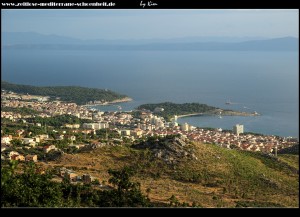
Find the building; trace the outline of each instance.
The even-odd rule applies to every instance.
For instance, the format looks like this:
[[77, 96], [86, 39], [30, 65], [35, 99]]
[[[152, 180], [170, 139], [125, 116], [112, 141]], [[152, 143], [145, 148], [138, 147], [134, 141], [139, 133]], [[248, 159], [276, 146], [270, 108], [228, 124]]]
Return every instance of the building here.
[[142, 136], [143, 132], [143, 131], [139, 129], [136, 129], [133, 131], [129, 133], [131, 134], [135, 137], [137, 137], [137, 138]]
[[9, 158], [11, 158], [11, 156], [16, 155], [21, 155], [17, 152], [15, 151], [10, 151], [8, 155]]
[[27, 155], [25, 158], [26, 161], [30, 161], [37, 162], [37, 155]]
[[34, 141], [34, 142], [38, 143], [42, 141], [41, 140], [39, 137], [33, 137]]
[[35, 141], [34, 140], [33, 138], [23, 138], [22, 140], [23, 144], [29, 144]]
[[164, 108], [158, 107], [157, 106], [154, 110], [154, 112], [159, 113], [159, 112], [163, 112], [164, 110]]
[[55, 149], [55, 146], [53, 145], [48, 145], [43, 147], [44, 152], [48, 153], [50, 151]]
[[95, 129], [94, 123], [84, 123], [83, 126], [84, 129]]
[[184, 123], [181, 127], [182, 130], [185, 131], [189, 131], [189, 125], [186, 123]]
[[74, 129], [72, 128], [76, 129], [80, 128], [80, 124], [65, 124], [64, 126], [67, 128]]
[[2, 137], [1, 138], [1, 144], [10, 144], [10, 141], [13, 139], [9, 136], [4, 136]]
[[41, 139], [39, 140], [42, 140], [49, 139], [49, 135], [47, 134], [41, 134], [37, 136]]
[[15, 155], [15, 154], [11, 156], [10, 159], [12, 160], [25, 161], [25, 157], [22, 155]]
[[121, 135], [122, 136], [130, 136], [131, 131], [129, 130], [122, 130], [120, 131]]
[[82, 176], [82, 181], [85, 183], [92, 183], [90, 182], [94, 181], [94, 177], [90, 176], [92, 175], [86, 174]]
[[238, 135], [242, 133], [244, 133], [244, 126], [239, 124], [238, 124], [234, 126], [233, 127], [233, 132]]
[[75, 182], [77, 179], [78, 174], [77, 176], [77, 174], [71, 171], [66, 171], [64, 175], [64, 177], [70, 181], [71, 181]]
[[83, 126], [84, 129], [93, 129], [97, 130], [102, 129], [109, 128], [109, 124], [105, 122], [101, 122], [97, 123], [84, 123]]
[[109, 128], [109, 124], [105, 122], [100, 122], [99, 125], [100, 129], [104, 129]]

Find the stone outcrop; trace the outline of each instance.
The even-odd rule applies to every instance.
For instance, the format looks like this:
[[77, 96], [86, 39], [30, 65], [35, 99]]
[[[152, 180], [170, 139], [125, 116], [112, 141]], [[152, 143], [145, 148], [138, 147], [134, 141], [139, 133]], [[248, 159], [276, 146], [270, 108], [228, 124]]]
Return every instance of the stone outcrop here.
[[147, 149], [147, 148], [152, 151], [153, 155], [157, 158], [161, 159], [167, 163], [168, 164], [175, 164], [179, 162], [182, 158], [188, 159], [197, 160], [197, 158], [194, 153], [193, 149], [186, 142], [179, 138], [176, 137], [171, 139], [163, 138], [159, 140], [157, 140], [153, 142], [144, 142], [134, 146], [134, 148], [141, 149]]

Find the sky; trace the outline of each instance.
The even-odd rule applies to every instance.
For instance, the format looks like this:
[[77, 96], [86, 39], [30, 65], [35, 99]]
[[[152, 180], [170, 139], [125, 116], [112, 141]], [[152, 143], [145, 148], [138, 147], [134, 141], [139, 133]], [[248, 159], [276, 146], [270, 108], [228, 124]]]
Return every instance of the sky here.
[[299, 10], [295, 9], [290, 10], [286, 9], [282, 10], [278, 9], [267, 10], [259, 9], [213, 9], [209, 10], [205, 9], [191, 10], [144, 10], [140, 9], [130, 10], [93, 10], [73, 9], [65, 10], [49, 9], [13, 10], [2, 10], [1, 29], [2, 32], [35, 32], [43, 34], [52, 34], [82, 39], [146, 39], [161, 38], [159, 39], [190, 37], [207, 37], [211, 36], [218, 37], [260, 37], [271, 38], [291, 36], [298, 37], [299, 31]]

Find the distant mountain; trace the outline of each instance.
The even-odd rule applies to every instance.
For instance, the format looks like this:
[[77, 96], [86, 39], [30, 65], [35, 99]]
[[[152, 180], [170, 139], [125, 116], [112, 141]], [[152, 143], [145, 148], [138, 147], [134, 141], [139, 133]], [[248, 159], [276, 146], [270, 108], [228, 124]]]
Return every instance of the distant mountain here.
[[2, 45], [6, 45], [27, 44], [79, 44], [83, 42], [82, 40], [74, 38], [61, 36], [56, 35], [52, 34], [53, 35], [46, 35], [33, 32], [5, 32], [1, 34], [2, 38]]
[[248, 51], [252, 50], [263, 51], [297, 51], [298, 49], [299, 39], [294, 37], [289, 37], [270, 39], [248, 40], [252, 38], [215, 37], [192, 37], [184, 38], [162, 39], [123, 40], [106, 40], [102, 39], [88, 40], [83, 40], [55, 35], [44, 35], [31, 32], [25, 33], [2, 33], [2, 42], [3, 48], [10, 49], [29, 49], [52, 50], [196, 50], [215, 51], [219, 50], [230, 51]]
[[109, 45], [113, 44], [136, 45], [154, 43], [183, 43], [206, 42], [240, 42], [254, 40], [263, 40], [268, 38], [258, 37], [216, 37], [211, 36], [203, 37], [184, 37], [164, 39], [157, 38], [151, 39], [121, 39], [115, 40], [101, 39], [83, 40], [71, 37], [68, 37], [51, 34], [52, 35], [47, 35], [34, 32], [4, 32], [1, 34], [2, 38], [2, 45], [29, 44], [104, 44]]

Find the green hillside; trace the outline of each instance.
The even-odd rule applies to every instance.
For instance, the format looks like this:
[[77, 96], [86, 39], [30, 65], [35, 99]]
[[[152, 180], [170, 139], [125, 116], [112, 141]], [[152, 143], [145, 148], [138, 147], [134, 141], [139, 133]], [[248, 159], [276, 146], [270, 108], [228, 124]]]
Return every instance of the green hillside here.
[[96, 88], [90, 88], [75, 86], [52, 86], [42, 87], [27, 85], [13, 84], [5, 81], [1, 81], [1, 88], [5, 90], [12, 91], [17, 93], [26, 94], [46, 96], [49, 96], [53, 98], [59, 97], [61, 100], [65, 101], [74, 102], [80, 105], [85, 104], [90, 101], [100, 101], [100, 100], [109, 102], [115, 100], [122, 99], [128, 96], [120, 94], [109, 90], [105, 90]]

